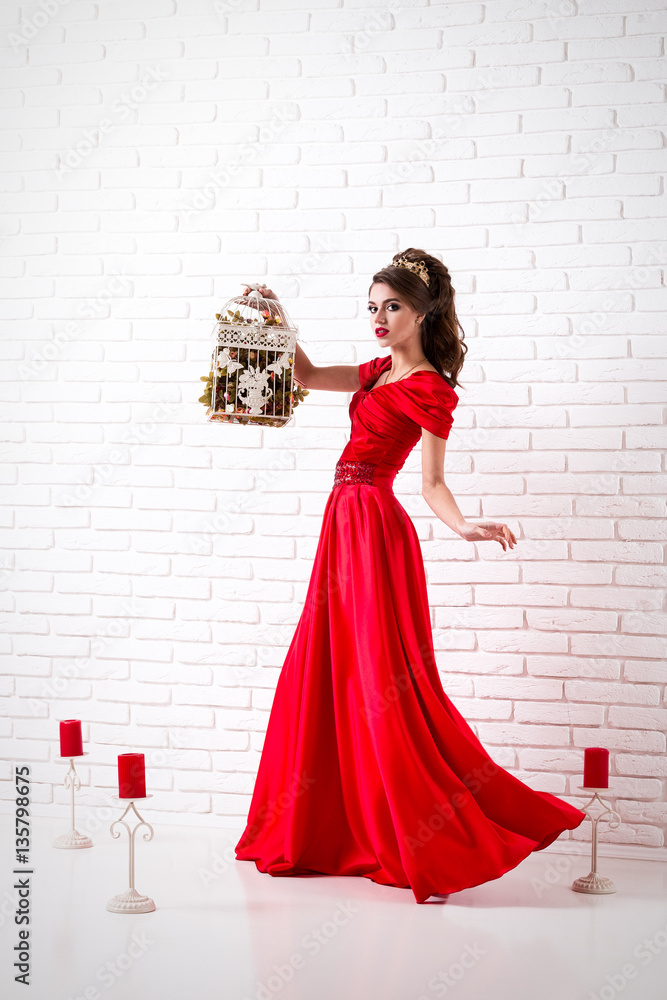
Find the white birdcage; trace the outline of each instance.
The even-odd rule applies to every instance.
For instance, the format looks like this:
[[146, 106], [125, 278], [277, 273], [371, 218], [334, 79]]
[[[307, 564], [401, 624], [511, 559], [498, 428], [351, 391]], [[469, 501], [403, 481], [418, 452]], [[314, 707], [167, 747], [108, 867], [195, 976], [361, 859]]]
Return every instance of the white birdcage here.
[[291, 420], [294, 407], [309, 393], [292, 380], [297, 338], [297, 329], [278, 300], [265, 298], [259, 293], [260, 283], [246, 283], [250, 294], [234, 297], [228, 301], [221, 313], [217, 313], [213, 335], [214, 343], [209, 376], [201, 379], [207, 383], [205, 393], [200, 399], [207, 407], [207, 419], [233, 423], [283, 426]]

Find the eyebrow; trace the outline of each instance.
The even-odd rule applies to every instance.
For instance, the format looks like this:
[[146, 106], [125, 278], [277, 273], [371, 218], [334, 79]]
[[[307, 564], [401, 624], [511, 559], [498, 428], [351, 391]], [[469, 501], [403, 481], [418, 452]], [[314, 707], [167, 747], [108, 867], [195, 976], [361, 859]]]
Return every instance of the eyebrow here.
[[[394, 301], [400, 302], [400, 301], [397, 297], [393, 297], [391, 298], [385, 299], [382, 304], [385, 304], [389, 302]], [[369, 299], [369, 304], [376, 304], [373, 300]]]

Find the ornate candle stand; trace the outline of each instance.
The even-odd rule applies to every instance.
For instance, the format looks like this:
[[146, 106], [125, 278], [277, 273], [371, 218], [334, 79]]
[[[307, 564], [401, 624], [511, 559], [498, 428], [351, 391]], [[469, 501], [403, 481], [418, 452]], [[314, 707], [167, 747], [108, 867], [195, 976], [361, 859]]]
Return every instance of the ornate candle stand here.
[[[608, 792], [608, 788], [595, 788], [583, 786], [578, 786], [582, 791], [595, 793], [589, 802], [580, 809], [589, 816], [592, 823], [592, 853], [591, 870], [589, 875], [578, 878], [572, 883], [571, 888], [575, 891], [593, 894], [604, 894], [616, 892], [616, 886], [612, 880], [599, 874], [597, 868], [598, 822], [602, 819], [609, 818], [610, 829], [616, 829], [621, 821], [621, 817], [610, 804], [601, 798], [599, 792]], [[596, 816], [592, 815], [588, 808], [597, 800], [604, 810]]]
[[[147, 827], [147, 831], [142, 834], [144, 841], [149, 841], [153, 838], [154, 832], [152, 826], [142, 819], [135, 805], [135, 801], [142, 801], [153, 796], [149, 794], [141, 797], [123, 798], [114, 795], [114, 799], [128, 803], [121, 817], [113, 822], [110, 827], [111, 835], [117, 840], [120, 836], [120, 831], [114, 832], [115, 824], [122, 824], [128, 832], [129, 844], [129, 889], [113, 897], [108, 901], [106, 909], [112, 912], [123, 913], [140, 913], [154, 911], [156, 907], [153, 899], [137, 892], [134, 885], [134, 837], [137, 830], [142, 825]], [[139, 821], [132, 829], [126, 821], [125, 817], [131, 809]]]
[[80, 834], [75, 827], [75, 791], [79, 790], [81, 786], [80, 778], [74, 767], [74, 758], [89, 755], [85, 753], [68, 757], [59, 756], [59, 760], [69, 760], [70, 764], [64, 780], [65, 788], [71, 790], [71, 821], [72, 827], [70, 831], [57, 837], [53, 844], [54, 847], [62, 849], [78, 849], [89, 848], [93, 846], [92, 840], [86, 835]]

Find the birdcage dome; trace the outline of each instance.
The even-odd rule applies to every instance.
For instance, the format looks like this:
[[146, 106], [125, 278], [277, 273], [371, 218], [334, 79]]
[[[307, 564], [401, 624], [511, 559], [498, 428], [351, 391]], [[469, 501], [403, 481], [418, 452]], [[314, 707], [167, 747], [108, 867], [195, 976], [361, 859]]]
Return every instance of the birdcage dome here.
[[276, 299], [264, 297], [259, 290], [262, 286], [258, 283], [245, 283], [249, 294], [232, 297], [217, 315], [213, 334], [213, 349], [209, 376], [201, 379], [207, 383], [205, 393], [199, 400], [207, 406], [207, 419], [225, 422], [283, 426], [291, 420], [294, 408], [308, 393], [292, 379], [298, 331], [281, 303]]
[[216, 316], [218, 324], [218, 334], [222, 334], [229, 340], [238, 335], [245, 345], [247, 341], [263, 347], [270, 340], [278, 347], [284, 346], [294, 348], [297, 332], [284, 307], [277, 299], [266, 299], [259, 290], [262, 286], [256, 283], [247, 283], [251, 291], [246, 295], [239, 295], [231, 298]]

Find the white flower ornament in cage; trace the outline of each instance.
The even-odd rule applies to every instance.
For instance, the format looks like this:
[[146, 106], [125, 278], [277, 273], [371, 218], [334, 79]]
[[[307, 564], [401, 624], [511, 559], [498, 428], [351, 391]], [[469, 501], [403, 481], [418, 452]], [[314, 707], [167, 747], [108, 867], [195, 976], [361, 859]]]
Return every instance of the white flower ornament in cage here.
[[277, 299], [265, 299], [259, 291], [262, 285], [246, 283], [250, 294], [235, 297], [228, 301], [222, 312], [216, 314], [216, 325], [213, 332], [214, 344], [209, 375], [200, 379], [207, 383], [204, 394], [199, 401], [207, 405], [207, 419], [235, 423], [283, 426], [291, 420], [294, 408], [309, 393], [293, 380], [294, 358], [297, 340], [297, 328], [293, 325], [284, 308]]

